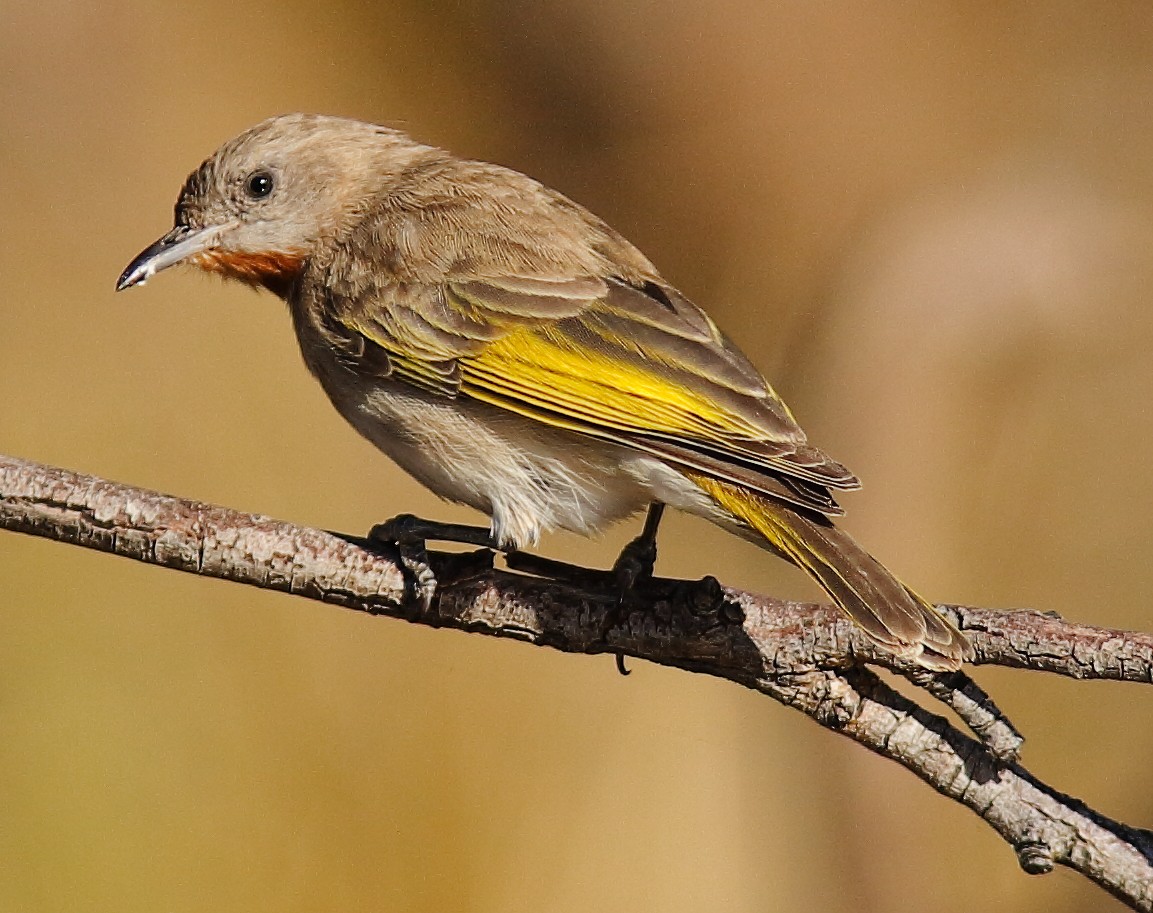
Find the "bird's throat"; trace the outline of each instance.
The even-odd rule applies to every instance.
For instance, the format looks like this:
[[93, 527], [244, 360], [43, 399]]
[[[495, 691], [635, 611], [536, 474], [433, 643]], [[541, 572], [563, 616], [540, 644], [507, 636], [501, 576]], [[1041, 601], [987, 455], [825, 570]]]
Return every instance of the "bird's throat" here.
[[198, 267], [253, 285], [260, 285], [282, 297], [286, 296], [292, 284], [300, 275], [304, 266], [304, 256], [298, 253], [281, 251], [243, 252], [215, 249], [200, 253], [191, 261]]

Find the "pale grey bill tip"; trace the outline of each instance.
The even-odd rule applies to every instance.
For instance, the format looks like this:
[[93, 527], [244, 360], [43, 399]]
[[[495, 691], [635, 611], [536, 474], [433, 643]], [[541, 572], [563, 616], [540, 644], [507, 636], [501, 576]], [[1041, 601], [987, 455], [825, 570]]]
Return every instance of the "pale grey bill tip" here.
[[121, 274], [116, 284], [117, 291], [143, 284], [156, 273], [182, 262], [192, 256], [213, 247], [223, 228], [219, 227], [195, 229], [184, 226], [176, 226], [138, 255]]

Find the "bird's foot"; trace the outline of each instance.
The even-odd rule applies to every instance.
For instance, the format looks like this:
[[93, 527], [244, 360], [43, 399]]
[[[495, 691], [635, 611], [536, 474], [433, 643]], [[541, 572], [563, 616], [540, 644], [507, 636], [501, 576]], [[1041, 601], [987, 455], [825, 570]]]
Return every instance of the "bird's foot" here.
[[657, 551], [655, 539], [642, 534], [631, 541], [623, 548], [613, 565], [612, 573], [620, 588], [622, 599], [639, 585], [653, 578]]
[[[477, 546], [483, 550], [499, 550], [488, 528], [426, 520], [409, 514], [403, 514], [372, 527], [367, 537], [370, 544], [395, 550], [397, 561], [404, 577], [408, 597], [422, 615], [430, 610], [438, 587], [438, 579], [432, 565], [426, 544], [428, 540], [455, 542]], [[491, 552], [486, 564], [491, 569]]]
[[[612, 573], [618, 588], [618, 596], [615, 606], [606, 612], [601, 631], [602, 639], [607, 639], [608, 632], [628, 619], [628, 604], [639, 587], [652, 579], [657, 555], [656, 533], [663, 513], [664, 505], [658, 502], [651, 505], [641, 534], [629, 542], [621, 551], [613, 566]], [[619, 651], [615, 653], [617, 671], [622, 675], [631, 674], [625, 664], [624, 654]]]

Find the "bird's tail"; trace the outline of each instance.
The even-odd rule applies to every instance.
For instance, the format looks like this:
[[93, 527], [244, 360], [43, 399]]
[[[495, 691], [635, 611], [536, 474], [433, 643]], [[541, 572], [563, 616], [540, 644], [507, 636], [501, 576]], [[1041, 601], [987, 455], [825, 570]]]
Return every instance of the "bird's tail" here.
[[749, 538], [774, 550], [811, 575], [849, 617], [876, 642], [891, 651], [934, 671], [953, 671], [973, 655], [966, 637], [916, 593], [909, 589], [853, 539], [824, 516], [783, 504], [734, 484], [694, 473], [689, 477], [715, 501], [757, 535]]

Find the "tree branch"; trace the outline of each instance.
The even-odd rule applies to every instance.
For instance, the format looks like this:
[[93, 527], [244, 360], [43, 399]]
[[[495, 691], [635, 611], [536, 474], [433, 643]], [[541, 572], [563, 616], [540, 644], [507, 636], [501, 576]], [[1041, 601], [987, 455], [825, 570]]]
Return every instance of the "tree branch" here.
[[[1026, 872], [1045, 873], [1058, 864], [1077, 870], [1135, 909], [1153, 912], [1153, 834], [1117, 823], [1041, 782], [1014, 760], [1020, 738], [966, 674], [937, 675], [911, 669], [877, 648], [833, 607], [785, 601], [724, 588], [708, 577], [704, 583], [657, 580], [643, 586], [626, 611], [617, 611], [618, 593], [609, 575], [521, 555], [510, 556], [509, 566], [560, 576], [542, 577], [493, 569], [491, 552], [429, 556], [440, 586], [428, 605], [416, 597], [407, 562], [365, 547], [364, 541], [114, 483], [0, 455], [0, 527], [67, 542], [174, 569], [239, 582], [423, 624], [507, 637], [574, 653], [613, 652], [731, 680], [776, 699], [905, 767], [939, 792], [973, 810], [1011, 845]], [[1077, 625], [1035, 611], [997, 612], [962, 606], [941, 606], [971, 638], [979, 663], [1047, 671], [1072, 677], [1149, 682], [1153, 677], [1153, 636]], [[956, 711], [981, 742], [887, 686], [865, 663], [902, 673]]]

